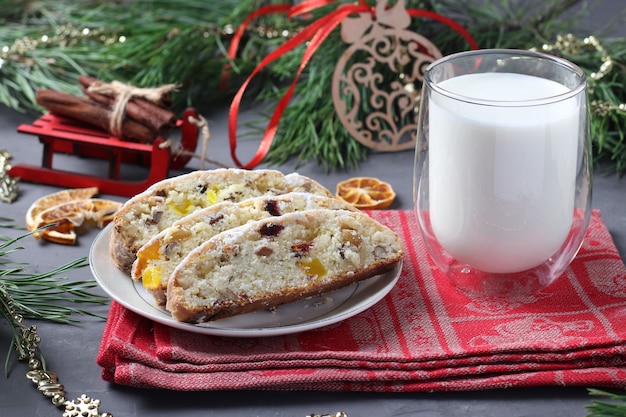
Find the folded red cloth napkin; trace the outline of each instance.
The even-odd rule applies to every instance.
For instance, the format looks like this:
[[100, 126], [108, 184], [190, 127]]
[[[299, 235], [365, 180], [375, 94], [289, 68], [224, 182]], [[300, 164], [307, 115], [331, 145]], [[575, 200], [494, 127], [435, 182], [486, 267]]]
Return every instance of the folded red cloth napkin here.
[[395, 230], [405, 241], [407, 250], [399, 282], [386, 297], [368, 310], [337, 324], [292, 335], [254, 338], [235, 338], [203, 335], [170, 328], [142, 317], [113, 302], [106, 325], [97, 362], [103, 369], [103, 379], [120, 384], [180, 390], [273, 389], [380, 391], [438, 391], [550, 385], [625, 387], [626, 381], [626, 268], [598, 211], [594, 211], [584, 246], [566, 273], [548, 288], [533, 296], [509, 300], [469, 297], [454, 287], [434, 267], [427, 256], [412, 211], [372, 211], [371, 216]]

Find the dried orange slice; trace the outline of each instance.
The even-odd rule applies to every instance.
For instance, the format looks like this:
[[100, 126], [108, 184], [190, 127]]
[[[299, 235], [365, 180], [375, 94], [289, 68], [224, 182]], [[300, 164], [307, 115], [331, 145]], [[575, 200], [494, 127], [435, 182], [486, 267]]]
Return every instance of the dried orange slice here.
[[82, 199], [65, 202], [48, 208], [38, 213], [35, 219], [37, 228], [53, 224], [55, 225], [40, 232], [40, 236], [44, 239], [50, 241], [63, 244], [72, 245], [76, 243], [76, 235], [75, 228], [90, 223], [102, 228], [112, 220], [116, 211], [121, 207], [122, 203], [109, 200], [93, 198]]
[[390, 184], [373, 177], [354, 177], [336, 184], [336, 197], [349, 203], [359, 209], [383, 209], [389, 207], [395, 199], [396, 194]]
[[[98, 187], [89, 187], [87, 188], [82, 188], [62, 190], [42, 197], [33, 202], [26, 213], [26, 226], [30, 232], [36, 229], [38, 223], [37, 216], [43, 211], [59, 204], [75, 200], [91, 198], [98, 193]], [[38, 232], [34, 237], [38, 237]]]

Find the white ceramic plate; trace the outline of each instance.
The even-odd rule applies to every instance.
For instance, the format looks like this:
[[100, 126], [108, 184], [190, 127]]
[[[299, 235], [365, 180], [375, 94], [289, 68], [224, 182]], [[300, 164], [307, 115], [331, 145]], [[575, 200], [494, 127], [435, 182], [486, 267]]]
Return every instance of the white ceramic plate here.
[[96, 280], [101, 287], [110, 297], [129, 309], [156, 322], [175, 328], [198, 333], [232, 337], [251, 337], [285, 335], [318, 328], [339, 322], [362, 312], [382, 299], [394, 286], [400, 275], [402, 263], [389, 272], [323, 295], [282, 305], [272, 311], [260, 311], [200, 324], [181, 323], [173, 319], [165, 309], [156, 306], [153, 299], [140, 282], [134, 282], [129, 276], [117, 269], [109, 255], [109, 237], [112, 224], [99, 233], [92, 245], [89, 256], [91, 269]]

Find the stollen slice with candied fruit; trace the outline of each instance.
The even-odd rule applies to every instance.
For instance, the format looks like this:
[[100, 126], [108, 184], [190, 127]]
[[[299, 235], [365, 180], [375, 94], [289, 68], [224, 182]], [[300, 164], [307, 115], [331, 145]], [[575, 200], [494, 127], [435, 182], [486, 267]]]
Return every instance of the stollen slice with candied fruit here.
[[325, 293], [388, 272], [398, 265], [403, 255], [403, 243], [395, 232], [360, 211], [316, 209], [306, 211], [294, 212], [250, 222], [217, 234], [190, 252], [175, 269], [168, 281], [166, 308], [177, 321], [200, 323], [259, 310], [270, 309], [282, 304]]
[[140, 248], [131, 271], [131, 277], [136, 281], [141, 279], [143, 285], [149, 293], [153, 295], [156, 305], [165, 306], [168, 279], [176, 267], [188, 253], [210, 238], [224, 231], [253, 221], [294, 212], [318, 209], [358, 211], [351, 205], [337, 198], [307, 193], [294, 192], [277, 195], [268, 195], [246, 199], [237, 203], [230, 201], [220, 202], [186, 216], [156, 235]]
[[[25, 217], [25, 221], [27, 229], [32, 232], [38, 228], [37, 224], [38, 224], [37, 216], [42, 212], [54, 206], [67, 202], [77, 200], [90, 198], [98, 194], [98, 187], [88, 187], [86, 188], [66, 189], [49, 194], [41, 197], [32, 203], [26, 213]], [[40, 237], [39, 231], [32, 234], [37, 238]]]
[[349, 203], [359, 209], [384, 209], [390, 206], [395, 199], [396, 194], [390, 184], [373, 177], [355, 177], [343, 181], [337, 184], [336, 189], [336, 197]]

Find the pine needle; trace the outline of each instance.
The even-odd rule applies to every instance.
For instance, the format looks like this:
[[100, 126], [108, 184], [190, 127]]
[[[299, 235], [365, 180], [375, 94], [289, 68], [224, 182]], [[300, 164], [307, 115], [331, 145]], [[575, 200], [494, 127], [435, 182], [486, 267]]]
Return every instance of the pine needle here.
[[[7, 321], [12, 330], [11, 346], [5, 359], [5, 375], [7, 375], [14, 349], [19, 359], [27, 358], [29, 353], [24, 350], [28, 344], [24, 337], [25, 326], [22, 320], [31, 319], [63, 324], [75, 323], [79, 321], [75, 316], [86, 315], [103, 318], [87, 309], [76, 307], [87, 304], [107, 304], [109, 299], [91, 291], [97, 285], [94, 280], [71, 280], [63, 274], [88, 266], [88, 259], [84, 257], [64, 264], [49, 271], [34, 273], [29, 272], [28, 263], [12, 261], [9, 256], [26, 248], [17, 245], [20, 240], [32, 235], [32, 231], [13, 238], [2, 238], [0, 245], [0, 317]], [[0, 217], [0, 227], [22, 229], [14, 224], [10, 218]], [[44, 370], [45, 362], [43, 356], [39, 355]]]
[[48, 271], [37, 273], [29, 272], [27, 263], [18, 263], [9, 259], [9, 256], [26, 248], [16, 245], [19, 241], [33, 233], [26, 233], [15, 238], [11, 238], [0, 243], [0, 298], [7, 306], [11, 305], [15, 312], [21, 315], [26, 319], [35, 319], [61, 323], [79, 322], [75, 315], [88, 315], [101, 317], [86, 309], [79, 308], [75, 305], [96, 304], [108, 304], [108, 298], [91, 292], [97, 285], [93, 279], [87, 280], [69, 280], [64, 274], [77, 269], [84, 268], [89, 265], [87, 257], [83, 257], [67, 263]]
[[587, 417], [626, 417], [626, 394], [616, 394], [596, 389], [588, 389], [589, 395], [605, 398], [609, 401], [596, 399], [592, 401], [591, 405], [585, 407], [588, 411]]
[[[0, 270], [0, 298], [10, 299], [15, 310], [26, 319], [34, 319], [66, 324], [79, 321], [74, 315], [89, 315], [104, 318], [84, 309], [72, 306], [78, 304], [108, 304], [108, 299], [89, 291], [97, 286], [92, 280], [70, 281], [61, 275], [71, 270], [82, 268], [88, 265], [87, 258], [82, 258], [41, 274], [32, 274], [25, 272], [24, 268], [12, 268]], [[0, 255], [6, 255], [12, 252], [5, 252]]]

